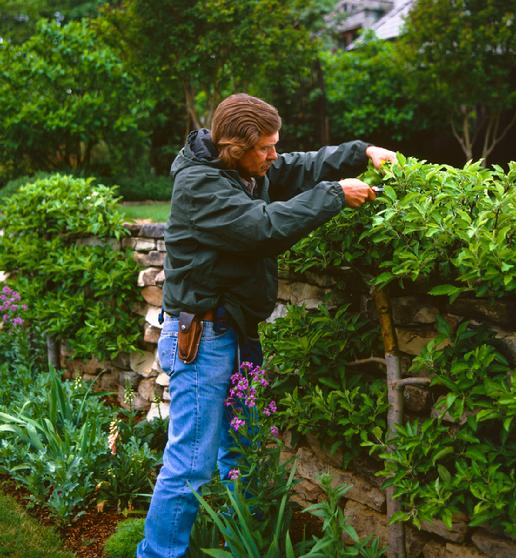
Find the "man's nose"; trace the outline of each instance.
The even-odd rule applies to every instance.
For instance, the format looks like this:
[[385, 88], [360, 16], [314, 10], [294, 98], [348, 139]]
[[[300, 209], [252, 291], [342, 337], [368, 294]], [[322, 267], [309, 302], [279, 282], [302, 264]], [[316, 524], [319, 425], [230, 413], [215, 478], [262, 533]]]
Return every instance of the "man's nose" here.
[[277, 151], [276, 151], [275, 147], [271, 147], [268, 152], [267, 158], [270, 160], [276, 160], [278, 157]]

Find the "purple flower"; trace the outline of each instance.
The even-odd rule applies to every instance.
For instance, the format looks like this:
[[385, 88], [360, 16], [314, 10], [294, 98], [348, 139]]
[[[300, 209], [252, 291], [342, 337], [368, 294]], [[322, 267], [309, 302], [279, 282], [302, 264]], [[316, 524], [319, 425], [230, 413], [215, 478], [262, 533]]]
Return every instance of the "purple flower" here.
[[7, 295], [9, 295], [13, 292], [12, 289], [7, 286], [4, 286], [2, 290], [3, 293]]
[[231, 469], [228, 473], [228, 478], [231, 480], [237, 480], [239, 477], [240, 476], [240, 472], [238, 468], [233, 468], [235, 469]]
[[242, 426], [246, 425], [245, 424], [245, 420], [243, 420], [238, 417], [235, 417], [231, 420], [230, 425], [236, 433]]
[[275, 401], [273, 400], [271, 400], [268, 406], [268, 408], [271, 414], [276, 412], [277, 410], [277, 406]]
[[275, 426], [271, 426], [270, 428], [270, 432], [272, 436], [277, 438], [279, 435], [279, 431], [277, 427]]
[[12, 320], [12, 324], [15, 326], [19, 326], [23, 325], [24, 322], [22, 318], [18, 317], [16, 317]]

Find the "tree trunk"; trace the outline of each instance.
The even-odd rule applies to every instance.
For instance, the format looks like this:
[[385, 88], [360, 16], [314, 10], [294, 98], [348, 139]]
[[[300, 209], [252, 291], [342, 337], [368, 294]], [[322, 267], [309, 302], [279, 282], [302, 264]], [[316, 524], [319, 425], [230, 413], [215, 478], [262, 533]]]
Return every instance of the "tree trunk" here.
[[[400, 361], [398, 353], [398, 345], [392, 315], [390, 300], [386, 292], [382, 289], [373, 288], [372, 293], [380, 324], [384, 343], [389, 407], [387, 418], [389, 448], [392, 450], [391, 441], [396, 431], [396, 425], [403, 423], [403, 395], [402, 391]], [[400, 522], [388, 526], [388, 558], [406, 558], [404, 524]], [[387, 516], [388, 522], [393, 514], [400, 510], [400, 502], [393, 498], [394, 487], [387, 487], [386, 492]]]
[[49, 368], [60, 369], [60, 344], [59, 340], [52, 336], [47, 334], [47, 339], [46, 337], [47, 345], [47, 352], [48, 364]]

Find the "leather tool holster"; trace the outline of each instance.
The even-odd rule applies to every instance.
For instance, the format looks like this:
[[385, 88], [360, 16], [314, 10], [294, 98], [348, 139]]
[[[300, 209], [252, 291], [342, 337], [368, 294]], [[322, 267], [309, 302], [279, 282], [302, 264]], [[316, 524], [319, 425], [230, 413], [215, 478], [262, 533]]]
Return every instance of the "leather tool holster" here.
[[203, 328], [203, 324], [200, 317], [194, 314], [185, 312], [179, 312], [178, 346], [179, 356], [185, 364], [189, 364], [193, 362], [197, 356]]

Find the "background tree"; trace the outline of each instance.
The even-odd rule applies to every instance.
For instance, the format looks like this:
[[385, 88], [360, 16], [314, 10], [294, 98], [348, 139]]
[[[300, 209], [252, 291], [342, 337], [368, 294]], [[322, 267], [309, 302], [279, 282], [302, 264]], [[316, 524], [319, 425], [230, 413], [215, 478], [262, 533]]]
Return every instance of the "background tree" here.
[[59, 23], [66, 23], [71, 20], [98, 15], [99, 8], [103, 5], [110, 2], [110, 0], [0, 0], [0, 37], [17, 43], [22, 42], [35, 32], [37, 21], [42, 18], [54, 20]]
[[409, 14], [406, 23], [406, 33], [400, 41], [400, 50], [406, 61], [406, 73], [412, 78], [411, 83], [413, 94], [426, 104], [436, 119], [446, 119], [468, 160], [480, 157], [486, 159], [516, 121], [516, 39], [516, 0], [458, 0], [451, 2], [444, 0], [418, 0]]
[[70, 23], [62, 27], [57, 24], [41, 21], [34, 35], [20, 46], [6, 42], [0, 45], [0, 64], [3, 68], [0, 84], [0, 178], [35, 170], [72, 169], [108, 173], [131, 165], [142, 155], [145, 145], [145, 123], [148, 115], [149, 103], [136, 82], [113, 51], [100, 41], [87, 21]]
[[336, 140], [358, 136], [380, 144], [392, 145], [394, 141], [399, 142], [412, 136], [415, 132], [429, 127], [429, 121], [422, 116], [417, 99], [406, 94], [405, 90], [406, 76], [397, 59], [395, 48], [392, 43], [376, 39], [369, 34], [354, 51], [336, 50], [327, 50], [321, 53], [322, 64], [325, 78], [327, 98], [332, 126], [333, 136]]
[[[274, 102], [272, 93], [279, 83], [284, 95], [293, 95], [301, 81], [310, 75], [311, 63], [316, 53], [315, 44], [297, 12], [307, 4], [294, 0], [283, 2], [276, 0], [238, 2], [234, 0], [207, 0], [203, 1], [169, 0], [129, 0], [120, 9], [107, 10], [107, 18], [110, 23], [109, 33], [113, 41], [121, 45], [129, 63], [139, 69], [142, 78], [151, 82], [161, 105], [180, 102], [184, 110], [182, 132], [209, 125], [214, 107], [228, 94], [241, 90], [263, 96]], [[170, 121], [171, 126], [177, 127], [179, 123]], [[113, 28], [119, 31], [113, 35]]]

